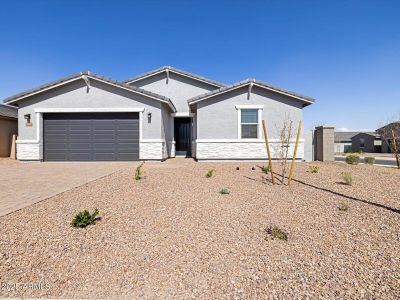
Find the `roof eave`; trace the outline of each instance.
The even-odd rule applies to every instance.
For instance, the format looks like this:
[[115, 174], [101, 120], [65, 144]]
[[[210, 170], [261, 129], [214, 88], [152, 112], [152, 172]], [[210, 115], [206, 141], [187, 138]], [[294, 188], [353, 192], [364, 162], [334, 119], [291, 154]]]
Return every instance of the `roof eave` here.
[[194, 80], [202, 82], [215, 87], [220, 88], [225, 86], [224, 84], [213, 81], [203, 77], [188, 73], [189, 72], [182, 71], [178, 69], [170, 67], [163, 67], [153, 71], [136, 76], [124, 81], [123, 82], [127, 84], [131, 84], [138, 81], [160, 74], [167, 71], [180, 75], [184, 77], [190, 78]]
[[[124, 89], [137, 94], [162, 102], [167, 103], [170, 107], [173, 112], [177, 111], [174, 105], [171, 100], [163, 96], [147, 91], [118, 82], [98, 75], [90, 72], [81, 72], [81, 73], [70, 76], [59, 82], [55, 81], [55, 85], [51, 83], [44, 86], [43, 88], [39, 87], [32, 90], [32, 92], [23, 92], [20, 97], [12, 96], [5, 99], [4, 103], [8, 105], [19, 102], [24, 99], [58, 87], [77, 80], [84, 79], [85, 76], [91, 79], [95, 80], [111, 85], [115, 86], [118, 88]], [[11, 99], [8, 102], [7, 99]]]
[[303, 108], [304, 107], [310, 105], [314, 103], [315, 103], [315, 99], [311, 98], [305, 98], [277, 89], [267, 86], [254, 80], [247, 80], [244, 82], [240, 82], [236, 84], [234, 84], [230, 87], [225, 88], [221, 88], [221, 91], [214, 91], [198, 96], [195, 97], [187, 101], [189, 105], [192, 105], [204, 100], [223, 94], [232, 91], [246, 86], [252, 83], [252, 84], [262, 88], [276, 92], [304, 102]]

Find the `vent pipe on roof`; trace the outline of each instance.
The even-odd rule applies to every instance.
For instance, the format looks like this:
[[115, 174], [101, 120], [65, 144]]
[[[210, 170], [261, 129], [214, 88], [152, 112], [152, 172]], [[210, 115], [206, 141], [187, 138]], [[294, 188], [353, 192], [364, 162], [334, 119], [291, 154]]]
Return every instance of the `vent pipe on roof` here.
[[169, 80], [169, 70], [167, 67], [166, 72], [166, 84], [168, 84]]
[[90, 86], [90, 81], [89, 79], [86, 75], [82, 75], [82, 78], [85, 82], [87, 86], [87, 93], [89, 92]]
[[248, 97], [247, 97], [249, 101], [250, 97], [252, 91], [252, 88], [254, 84], [253, 82], [250, 82], [248, 90]]

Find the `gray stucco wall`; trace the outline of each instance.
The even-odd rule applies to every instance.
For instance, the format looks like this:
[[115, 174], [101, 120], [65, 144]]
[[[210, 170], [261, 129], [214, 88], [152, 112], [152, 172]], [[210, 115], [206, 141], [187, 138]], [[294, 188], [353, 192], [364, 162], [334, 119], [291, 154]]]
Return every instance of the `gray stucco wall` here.
[[270, 139], [279, 139], [279, 129], [281, 128], [286, 116], [292, 120], [294, 128], [297, 128], [299, 122], [302, 118], [302, 105], [301, 103], [286, 96], [265, 90], [254, 86], [249, 100], [248, 98], [248, 87], [244, 87], [197, 103], [197, 139], [238, 139], [238, 112], [235, 105], [264, 105], [262, 112], [262, 116], [266, 123], [268, 135]]
[[[19, 104], [19, 109], [18, 113], [19, 119], [19, 140], [32, 140], [37, 138], [36, 129], [36, 121], [35, 109], [38, 108], [135, 108], [144, 108], [142, 124], [142, 134], [143, 139], [162, 139], [162, 123], [161, 110], [162, 102], [137, 94], [91, 79], [91, 86], [88, 92], [87, 87], [83, 80], [79, 80], [37, 95], [33, 96], [26, 100], [22, 100]], [[34, 124], [30, 127], [25, 127], [24, 114], [31, 114], [31, 122]], [[152, 114], [152, 121], [148, 124], [147, 115], [150, 111]]]
[[163, 73], [147, 78], [141, 80], [133, 83], [131, 85], [142, 88], [149, 91], [162, 95], [169, 98], [174, 104], [178, 112], [188, 112], [189, 108], [187, 102], [187, 100], [193, 97], [209, 92], [209, 91], [217, 89], [217, 87], [188, 78], [180, 76], [170, 72], [169, 77], [168, 84], [166, 78], [166, 74], [164, 71]]

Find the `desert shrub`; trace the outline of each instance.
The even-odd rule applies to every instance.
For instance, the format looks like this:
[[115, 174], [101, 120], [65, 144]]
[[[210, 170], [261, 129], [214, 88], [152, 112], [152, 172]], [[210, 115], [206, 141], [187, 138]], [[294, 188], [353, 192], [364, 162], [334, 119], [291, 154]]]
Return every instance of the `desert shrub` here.
[[142, 177], [142, 167], [144, 163], [142, 163], [136, 168], [135, 173], [135, 180], [140, 180]]
[[264, 166], [262, 166], [261, 169], [263, 173], [268, 174], [269, 174], [270, 170], [270, 166], [268, 165]]
[[219, 191], [219, 193], [223, 195], [226, 194], [230, 194], [230, 190], [229, 192], [228, 188], [221, 188]]
[[288, 240], [288, 236], [286, 232], [278, 227], [276, 226], [268, 226], [270, 227], [266, 228], [266, 233], [272, 237], [273, 239], [277, 238], [276, 239], [287, 241]]
[[97, 209], [96, 208], [92, 214], [87, 210], [85, 210], [80, 212], [74, 217], [72, 223], [71, 221], [71, 226], [81, 228], [85, 227], [89, 225], [93, 225], [96, 224], [97, 216], [99, 214], [99, 210]]
[[338, 205], [338, 209], [341, 211], [347, 211], [348, 209], [348, 205], [345, 203], [341, 203]]
[[310, 167], [309, 165], [309, 172], [314, 173], [319, 173], [320, 167], [315, 165], [311, 165]]
[[215, 170], [213, 169], [209, 170], [208, 170], [206, 174], [206, 178], [208, 178], [212, 177], [215, 172]]
[[366, 164], [372, 164], [370, 165], [374, 164], [375, 160], [375, 158], [373, 157], [364, 157], [364, 160]]
[[358, 165], [360, 161], [360, 157], [357, 155], [352, 154], [345, 157], [347, 158], [345, 160], [347, 164]]
[[341, 175], [342, 179], [344, 180], [345, 184], [349, 185], [353, 185], [353, 177], [352, 173], [348, 172], [342, 172]]

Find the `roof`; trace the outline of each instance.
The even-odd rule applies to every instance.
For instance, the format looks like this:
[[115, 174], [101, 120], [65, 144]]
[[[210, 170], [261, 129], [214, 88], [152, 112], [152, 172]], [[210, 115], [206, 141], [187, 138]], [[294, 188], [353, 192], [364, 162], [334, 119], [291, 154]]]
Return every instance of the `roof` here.
[[16, 107], [3, 104], [0, 104], [0, 116], [11, 118], [13, 118], [17, 119], [18, 117], [18, 110]]
[[376, 132], [378, 132], [382, 131], [388, 127], [390, 128], [388, 129], [400, 127], [400, 121], [394, 121], [396, 122], [392, 122], [388, 124], [377, 129]]
[[123, 82], [130, 84], [134, 82], [139, 81], [146, 78], [151, 77], [164, 72], [169, 71], [185, 77], [186, 77], [199, 81], [203, 82], [216, 87], [217, 89], [226, 85], [213, 80], [185, 71], [169, 66], [163, 66], [163, 67], [147, 72], [131, 78]]
[[23, 99], [31, 96], [70, 82], [81, 79], [85, 77], [107, 83], [132, 92], [143, 95], [147, 97], [167, 103], [175, 113], [176, 112], [176, 108], [170, 99], [166, 97], [149, 91], [116, 81], [112, 79], [88, 71], [86, 72], [82, 72], [65, 77], [60, 79], [40, 86], [23, 92], [7, 98], [2, 102], [9, 104], [13, 104]]
[[337, 142], [346, 142], [350, 143], [352, 142], [351, 139], [356, 136], [360, 134], [366, 134], [371, 135], [375, 137], [379, 137], [380, 135], [374, 132], [363, 132], [357, 131], [359, 132], [335, 132], [334, 135], [334, 141]]
[[246, 79], [246, 80], [227, 86], [221, 88], [201, 95], [192, 98], [188, 100], [189, 105], [199, 102], [204, 100], [235, 89], [251, 84], [251, 83], [262, 88], [269, 90], [295, 98], [302, 101], [307, 105], [314, 103], [315, 101], [314, 99], [303, 95], [270, 85], [262, 81], [257, 80], [253, 79]]

